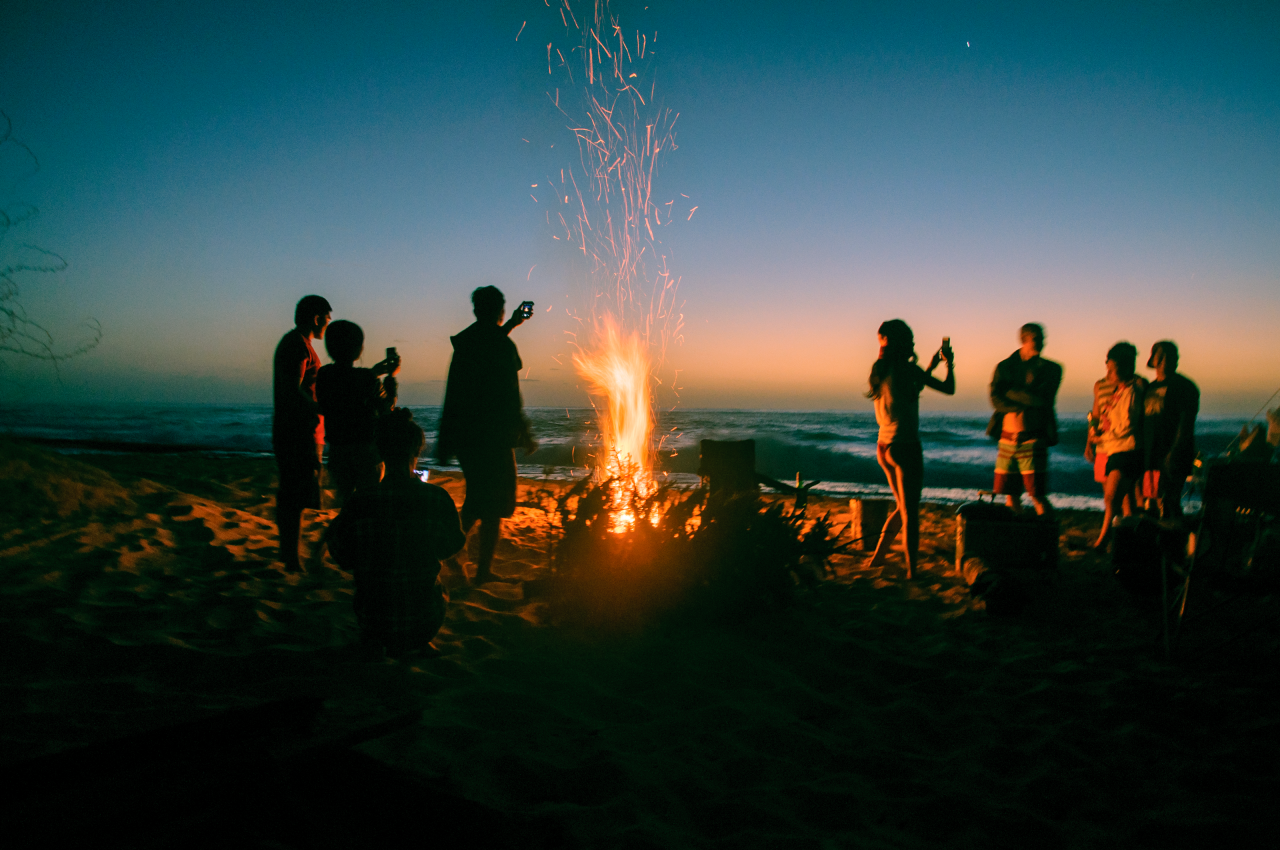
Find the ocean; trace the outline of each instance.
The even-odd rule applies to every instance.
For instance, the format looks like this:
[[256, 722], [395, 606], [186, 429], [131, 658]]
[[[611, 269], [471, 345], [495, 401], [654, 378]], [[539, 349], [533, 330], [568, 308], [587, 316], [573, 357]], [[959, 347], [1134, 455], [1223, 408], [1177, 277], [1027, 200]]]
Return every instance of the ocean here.
[[[662, 413], [657, 428], [662, 476], [680, 486], [696, 486], [700, 439], [755, 439], [757, 471], [785, 482], [818, 481], [813, 491], [835, 497], [888, 496], [888, 488], [875, 456], [876, 427], [872, 411], [678, 410]], [[0, 431], [21, 437], [41, 439], [69, 452], [192, 449], [231, 454], [270, 455], [271, 405], [183, 405], [144, 404], [36, 405], [0, 407]], [[978, 490], [991, 488], [996, 446], [984, 433], [990, 413], [980, 412], [920, 415], [925, 461], [925, 501], [957, 504], [977, 498]], [[529, 477], [574, 478], [585, 474], [599, 436], [591, 408], [530, 408], [526, 410], [540, 445], [536, 454], [519, 458], [520, 474]], [[1061, 443], [1051, 450], [1050, 498], [1058, 507], [1102, 510], [1100, 486], [1094, 482], [1091, 465], [1084, 460], [1085, 424], [1083, 413], [1059, 416]], [[1246, 423], [1244, 418], [1204, 416], [1197, 422], [1197, 448], [1208, 457], [1224, 451]], [[433, 468], [429, 454], [440, 410], [438, 406], [410, 407], [429, 438], [423, 466]], [[1189, 507], [1194, 507], [1195, 493], [1188, 493]]]

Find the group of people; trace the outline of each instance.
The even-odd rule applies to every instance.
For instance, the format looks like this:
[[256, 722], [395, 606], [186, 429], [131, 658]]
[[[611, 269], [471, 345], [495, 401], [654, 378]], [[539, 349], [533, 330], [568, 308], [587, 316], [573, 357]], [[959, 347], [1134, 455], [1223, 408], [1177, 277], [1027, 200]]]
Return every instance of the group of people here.
[[[320, 508], [324, 443], [328, 443], [328, 476], [343, 508], [323, 538], [336, 562], [355, 575], [355, 608], [363, 642], [372, 650], [397, 656], [427, 650], [443, 622], [446, 600], [439, 578], [442, 560], [455, 557], [466, 544], [469, 530], [478, 524], [474, 582], [493, 580], [491, 565], [503, 518], [513, 514], [516, 497], [515, 447], [535, 451], [519, 390], [520, 357], [508, 333], [532, 315], [527, 301], [503, 324], [505, 301], [500, 289], [488, 285], [472, 292], [474, 323], [451, 339], [453, 349], [435, 454], [442, 464], [457, 456], [468, 486], [460, 517], [448, 492], [419, 478], [416, 468], [426, 437], [408, 409], [396, 406], [400, 360], [394, 349], [370, 369], [355, 366], [363, 353], [364, 333], [354, 322], [332, 321], [329, 301], [314, 294], [300, 299], [295, 310], [295, 327], [281, 338], [274, 356], [274, 410], [272, 435], [279, 479], [276, 510], [281, 562], [288, 573], [304, 571], [299, 549], [303, 511]], [[323, 338], [332, 363], [322, 367], [311, 341]]]
[[[1156, 372], [1152, 382], [1136, 375], [1137, 348], [1125, 341], [1107, 351], [1106, 376], [1095, 384], [1093, 406], [1088, 419], [1085, 457], [1095, 465], [1095, 479], [1104, 485], [1104, 522], [1094, 548], [1104, 546], [1117, 512], [1129, 517], [1140, 509], [1157, 512], [1162, 519], [1180, 520], [1182, 492], [1195, 460], [1194, 427], [1199, 408], [1199, 389], [1178, 371], [1178, 348], [1171, 340], [1154, 343], [1147, 366]], [[919, 505], [923, 479], [923, 456], [919, 433], [919, 397], [925, 386], [951, 396], [955, 393], [954, 355], [947, 337], [926, 369], [919, 367], [911, 328], [900, 319], [884, 322], [878, 329], [879, 355], [870, 371], [868, 396], [873, 402], [878, 427], [877, 456], [895, 500], [895, 509], [886, 520], [870, 564], [882, 565], [896, 539], [902, 538], [908, 579], [913, 577], [918, 561]], [[1046, 333], [1041, 325], [1029, 322], [1019, 329], [1019, 349], [996, 365], [989, 387], [993, 413], [986, 433], [998, 442], [993, 489], [1013, 511], [1020, 511], [1024, 491], [1038, 516], [1050, 516], [1053, 508], [1047, 496], [1049, 448], [1059, 443], [1055, 400], [1064, 374], [1061, 365], [1042, 356]], [[939, 379], [932, 373], [945, 361], [946, 377]]]
[[[442, 561], [460, 553], [472, 528], [478, 525], [473, 582], [493, 580], [491, 565], [503, 518], [513, 515], [516, 498], [515, 448], [536, 449], [519, 393], [520, 356], [508, 333], [532, 315], [527, 301], [503, 324], [505, 298], [499, 289], [487, 285], [471, 293], [475, 322], [455, 336], [435, 450], [438, 463], [457, 457], [467, 484], [461, 518], [447, 492], [420, 479], [415, 471], [426, 437], [407, 409], [396, 407], [399, 358], [392, 349], [372, 368], [355, 367], [363, 351], [363, 331], [351, 321], [330, 322], [331, 306], [322, 296], [308, 295], [297, 303], [294, 329], [284, 335], [275, 352], [273, 442], [279, 473], [277, 508], [281, 558], [286, 571], [301, 571], [299, 540], [303, 510], [320, 508], [323, 443], [329, 444], [329, 474], [343, 507], [324, 538], [336, 561], [356, 576], [356, 613], [366, 642], [393, 654], [425, 649], [443, 623], [445, 599], [438, 577]], [[1180, 518], [1182, 490], [1195, 458], [1194, 425], [1200, 403], [1197, 385], [1177, 372], [1178, 348], [1168, 339], [1154, 344], [1148, 366], [1156, 371], [1152, 382], [1136, 375], [1137, 348], [1123, 341], [1107, 351], [1106, 376], [1095, 384], [1085, 453], [1104, 487], [1105, 515], [1096, 546], [1103, 546], [1117, 512], [1130, 515], [1142, 508], [1157, 510], [1163, 518]], [[925, 471], [919, 431], [919, 397], [924, 388], [955, 394], [954, 353], [946, 337], [926, 369], [919, 366], [911, 327], [896, 318], [878, 327], [879, 355], [869, 373], [869, 392], [878, 425], [877, 456], [896, 503], [882, 530], [870, 564], [883, 564], [895, 539], [902, 538], [908, 579], [913, 577], [918, 564], [920, 499]], [[1019, 328], [1019, 348], [995, 367], [988, 391], [994, 411], [987, 432], [998, 444], [993, 490], [1018, 512], [1024, 491], [1038, 516], [1052, 514], [1047, 492], [1049, 448], [1059, 443], [1055, 401], [1064, 374], [1061, 365], [1042, 356], [1046, 334], [1038, 323]], [[322, 367], [311, 342], [323, 338], [332, 363]], [[945, 362], [945, 377], [933, 374]]]

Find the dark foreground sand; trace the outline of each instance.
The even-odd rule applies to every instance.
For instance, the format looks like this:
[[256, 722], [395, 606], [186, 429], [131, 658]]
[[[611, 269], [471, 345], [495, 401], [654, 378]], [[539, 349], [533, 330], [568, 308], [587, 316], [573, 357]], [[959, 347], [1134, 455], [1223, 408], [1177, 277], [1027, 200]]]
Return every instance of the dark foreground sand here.
[[[923, 578], [907, 584], [898, 565], [867, 571], [864, 555], [842, 557], [831, 577], [780, 616], [739, 627], [654, 626], [640, 633], [607, 635], [552, 624], [532, 581], [545, 573], [546, 523], [538, 511], [521, 507], [500, 547], [496, 572], [512, 580], [473, 588], [450, 574], [451, 605], [436, 660], [368, 663], [355, 660], [351, 579], [327, 559], [299, 577], [277, 570], [271, 461], [180, 455], [61, 456], [0, 441], [0, 756], [17, 822], [65, 829], [79, 818], [101, 818], [99, 840], [142, 846], [294, 846], [400, 843], [368, 830], [380, 822], [418, 831], [416, 843], [494, 840], [513, 846], [666, 847], [1001, 847], [1274, 846], [1280, 738], [1277, 607], [1273, 599], [1245, 599], [1190, 624], [1173, 667], [1161, 661], [1156, 610], [1119, 588], [1106, 561], [1084, 550], [1098, 517], [1064, 514], [1063, 562], [1025, 611], [1010, 619], [991, 616], [951, 571], [955, 526], [951, 508], [925, 507]], [[312, 736], [272, 742], [270, 723], [255, 728], [255, 760], [225, 758], [195, 781], [189, 763], [171, 778], [129, 764], [129, 750], [88, 762], [47, 758], [85, 746], [298, 696], [322, 698]], [[333, 512], [322, 512], [304, 535], [313, 541]], [[441, 480], [460, 503], [460, 481]]]

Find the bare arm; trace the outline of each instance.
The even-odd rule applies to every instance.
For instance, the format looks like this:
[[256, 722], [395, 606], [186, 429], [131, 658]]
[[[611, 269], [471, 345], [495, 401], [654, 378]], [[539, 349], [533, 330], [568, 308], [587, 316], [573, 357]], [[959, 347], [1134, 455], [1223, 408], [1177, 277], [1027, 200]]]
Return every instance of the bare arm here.
[[955, 395], [955, 383], [953, 371], [953, 362], [951, 358], [946, 359], [946, 377], [941, 381], [933, 377], [932, 373], [942, 359], [936, 353], [928, 369], [923, 371], [924, 385], [947, 395]]
[[1096, 457], [1096, 450], [1095, 445], [1097, 441], [1096, 426], [1101, 416], [1101, 406], [1099, 398], [1099, 384], [1096, 383], [1094, 389], [1094, 399], [1089, 420], [1091, 424], [1087, 429], [1086, 436], [1086, 444], [1084, 456], [1088, 461], [1093, 462]]

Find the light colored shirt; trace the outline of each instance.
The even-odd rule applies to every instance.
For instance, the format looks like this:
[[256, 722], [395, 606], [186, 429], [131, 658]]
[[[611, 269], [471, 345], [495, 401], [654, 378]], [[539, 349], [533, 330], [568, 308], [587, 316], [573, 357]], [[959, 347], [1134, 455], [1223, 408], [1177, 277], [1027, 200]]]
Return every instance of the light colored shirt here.
[[919, 442], [919, 397], [924, 384], [924, 372], [918, 365], [907, 363], [897, 367], [882, 381], [878, 395], [873, 399], [876, 421], [879, 426], [878, 443], [885, 445], [909, 442]]

